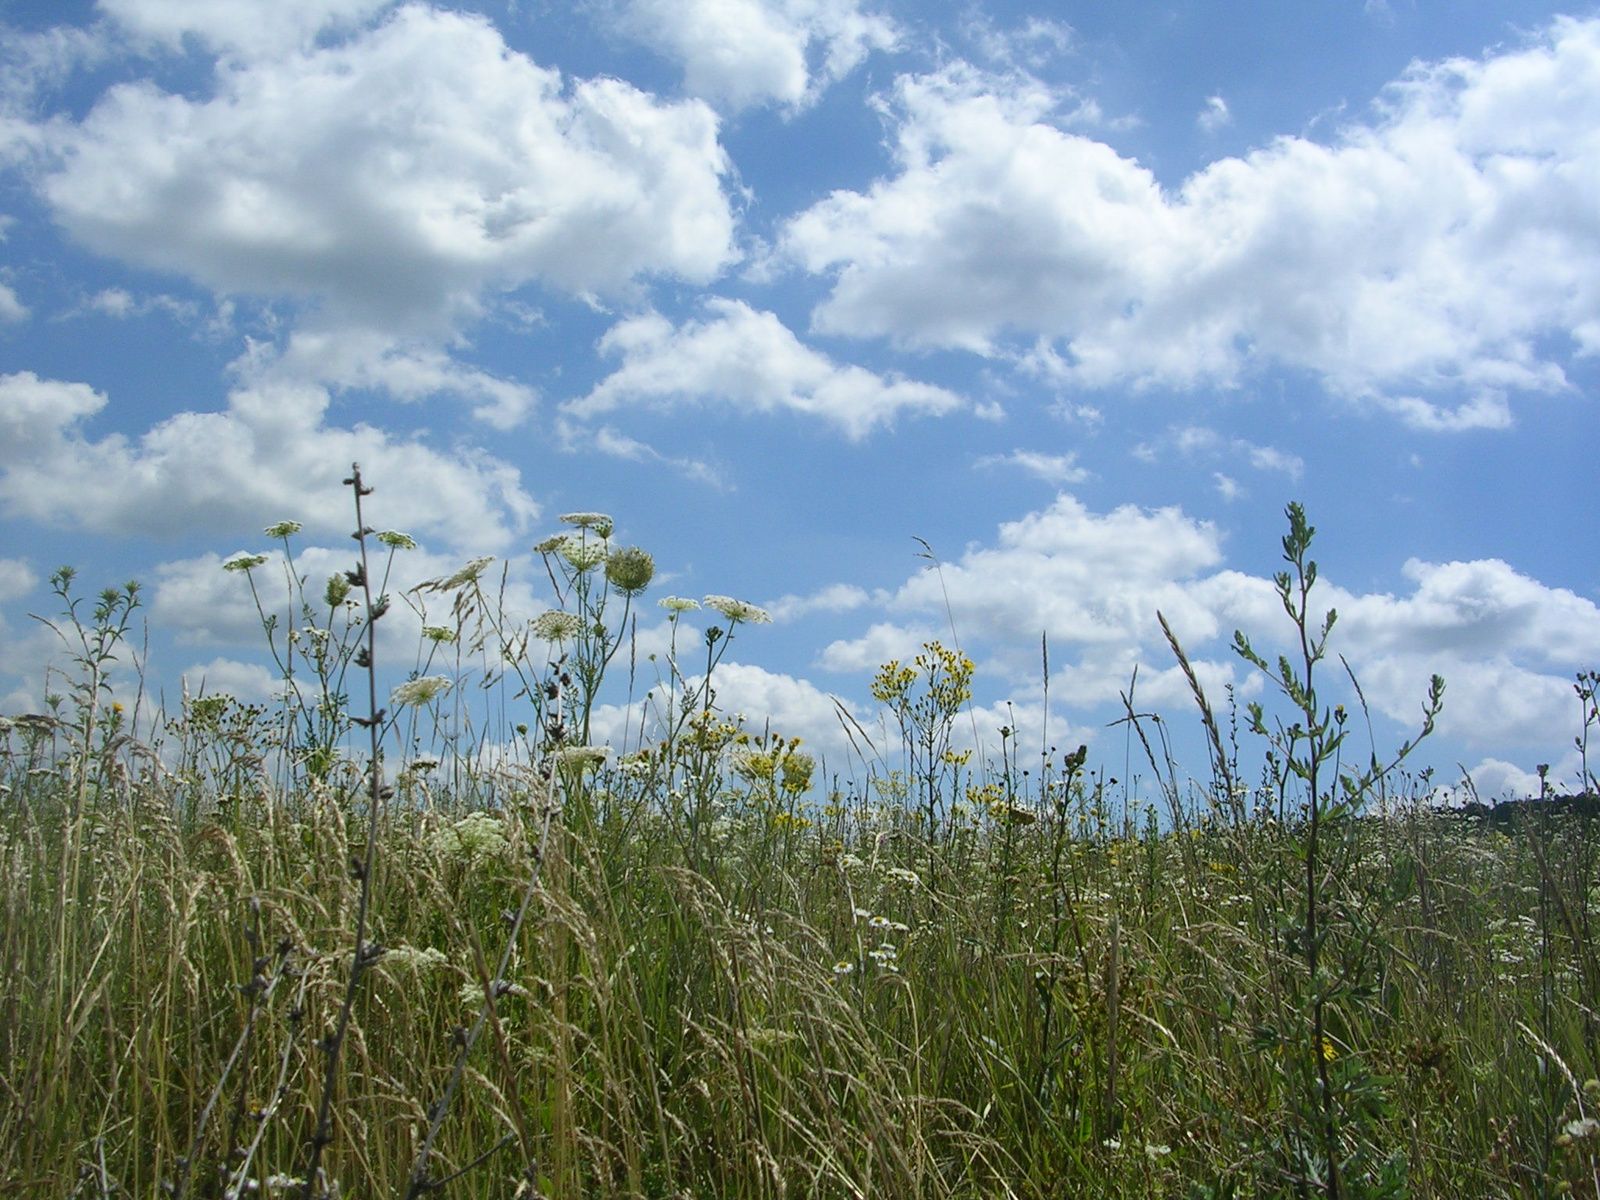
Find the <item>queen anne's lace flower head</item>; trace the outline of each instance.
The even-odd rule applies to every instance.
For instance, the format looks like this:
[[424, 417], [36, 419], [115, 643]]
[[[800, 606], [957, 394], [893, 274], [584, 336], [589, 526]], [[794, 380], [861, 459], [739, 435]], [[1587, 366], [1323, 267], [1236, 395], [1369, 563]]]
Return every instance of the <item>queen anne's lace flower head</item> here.
[[303, 527], [301, 523], [293, 520], [284, 520], [266, 528], [264, 532], [267, 537], [277, 540], [289, 537], [301, 531]]
[[700, 603], [694, 599], [674, 596], [668, 596], [659, 600], [658, 605], [667, 610], [675, 616], [681, 613], [700, 609]]
[[612, 518], [606, 514], [595, 512], [580, 512], [565, 513], [558, 517], [560, 522], [582, 529], [593, 529], [601, 538], [608, 537], [614, 525]]
[[557, 610], [548, 610], [533, 620], [531, 627], [532, 635], [541, 640], [552, 643], [568, 641], [576, 637], [581, 632], [583, 625], [582, 619], [575, 614]]
[[707, 595], [704, 599], [705, 607], [716, 611], [732, 623], [762, 624], [771, 623], [771, 616], [767, 611], [757, 606], [722, 595]]
[[418, 543], [410, 536], [402, 532], [394, 530], [386, 530], [380, 532], [376, 535], [379, 542], [384, 545], [396, 550], [412, 550], [418, 548]]
[[224, 569], [231, 572], [248, 572], [268, 561], [268, 555], [241, 551], [232, 555], [221, 564]]
[[612, 552], [607, 558], [605, 571], [608, 582], [618, 591], [628, 596], [637, 596], [645, 590], [653, 579], [655, 567], [653, 557], [640, 547], [629, 547]]
[[568, 536], [558, 549], [558, 553], [577, 571], [584, 572], [591, 570], [605, 561], [607, 556], [605, 548], [602, 542]]
[[391, 693], [391, 704], [396, 707], [426, 705], [451, 689], [453, 682], [448, 676], [436, 675], [417, 678], [398, 685]]

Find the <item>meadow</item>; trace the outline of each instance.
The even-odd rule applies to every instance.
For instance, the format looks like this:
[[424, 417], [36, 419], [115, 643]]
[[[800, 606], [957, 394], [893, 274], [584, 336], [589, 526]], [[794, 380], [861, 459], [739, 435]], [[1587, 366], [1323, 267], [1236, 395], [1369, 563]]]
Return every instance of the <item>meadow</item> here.
[[[767, 614], [731, 597], [649, 598], [651, 556], [614, 543], [610, 518], [581, 512], [539, 547], [553, 591], [548, 612], [511, 614], [488, 561], [391, 597], [387, 566], [411, 539], [365, 527], [357, 471], [352, 569], [322, 581], [294, 570], [292, 522], [267, 530], [282, 552], [228, 560], [253, 589], [282, 689], [271, 704], [202, 694], [157, 712], [139, 686], [137, 587], [80, 598], [71, 571], [55, 575], [63, 654], [48, 712], [6, 718], [0, 750], [0, 1194], [24, 1196], [899, 1197], [1600, 1197], [1600, 962], [1594, 935], [1600, 831], [1578, 805], [1448, 809], [1409, 751], [1372, 746], [1364, 712], [1320, 700], [1340, 682], [1336, 621], [1318, 608], [1311, 525], [1290, 505], [1279, 595], [1301, 638], [1290, 656], [1270, 658], [1240, 634], [1240, 664], [1266, 676], [1267, 700], [1240, 707], [1193, 684], [1195, 707], [1159, 718], [1128, 706], [1125, 731], [1144, 758], [1145, 801], [1075, 747], [1024, 747], [1006, 730], [986, 754], [960, 740], [974, 665], [939, 642], [873, 679], [881, 721], [849, 724], [855, 760], [822, 766], [795, 739], [717, 704], [717, 665]], [[645, 607], [715, 622], [657, 657], [630, 736], [608, 750], [590, 745], [592, 715], [629, 666], [630, 620]], [[378, 662], [377, 624], [407, 603], [422, 628], [415, 663]], [[1211, 751], [1193, 775], [1171, 759], [1169, 728], [1195, 721]], [[1437, 680], [1419, 682], [1420, 740], [1446, 700]], [[1587, 674], [1579, 748], [1600, 720]]]

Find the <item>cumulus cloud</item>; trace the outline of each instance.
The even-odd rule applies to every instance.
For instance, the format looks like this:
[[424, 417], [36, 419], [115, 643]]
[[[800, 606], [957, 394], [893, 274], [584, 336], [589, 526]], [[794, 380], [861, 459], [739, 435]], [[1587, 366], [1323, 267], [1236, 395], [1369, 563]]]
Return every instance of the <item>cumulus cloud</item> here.
[[[860, 637], [830, 644], [820, 660], [829, 669], [863, 671], [891, 658], [904, 658], [936, 632], [936, 618], [945, 614], [999, 676], [1022, 682], [1038, 672], [1038, 636], [1048, 634], [1052, 651], [1052, 692], [1071, 704], [1092, 706], [1114, 702], [1138, 664], [1141, 696], [1162, 704], [1187, 704], [1188, 686], [1165, 644], [1155, 614], [1163, 612], [1213, 695], [1229, 682], [1256, 689], [1262, 685], [1225, 648], [1234, 628], [1242, 628], [1267, 652], [1291, 648], [1292, 633], [1271, 580], [1224, 568], [1220, 532], [1174, 508], [1146, 511], [1129, 505], [1101, 515], [1065, 494], [1047, 508], [1001, 526], [994, 544], [973, 546], [937, 573], [918, 572], [882, 604], [897, 619], [878, 623]], [[1431, 673], [1445, 675], [1448, 691], [1441, 731], [1471, 744], [1551, 746], [1552, 732], [1576, 727], [1579, 717], [1571, 681], [1574, 672], [1600, 662], [1600, 610], [1591, 599], [1532, 580], [1500, 560], [1405, 564], [1410, 594], [1353, 593], [1324, 578], [1313, 597], [1314, 610], [1337, 609], [1334, 648], [1352, 663], [1374, 708], [1402, 723], [1414, 723]]]
[[0, 377], [0, 503], [8, 515], [102, 532], [163, 537], [203, 531], [231, 534], [258, 528], [265, 513], [343, 536], [350, 524], [349, 495], [341, 483], [352, 461], [360, 461], [370, 481], [382, 490], [388, 519], [416, 534], [436, 534], [462, 549], [500, 549], [538, 513], [515, 469], [479, 451], [442, 453], [362, 424], [348, 430], [326, 424], [329, 393], [319, 387], [246, 387], [232, 392], [226, 412], [179, 412], [134, 439], [114, 434], [96, 440], [84, 433], [83, 423], [106, 407], [108, 399], [85, 384], [47, 380], [24, 372]]
[[18, 559], [0, 558], [0, 602], [12, 600], [27, 594], [37, 586], [38, 580], [37, 576], [28, 563]]
[[170, 93], [145, 80], [113, 86], [78, 121], [60, 118], [31, 129], [33, 178], [60, 225], [89, 248], [129, 263], [180, 273], [223, 295], [287, 298], [298, 305], [286, 358], [327, 367], [317, 382], [465, 393], [493, 423], [508, 425], [529, 400], [525, 388], [447, 363], [443, 350], [500, 295], [533, 282], [578, 295], [630, 295], [647, 275], [705, 283], [736, 258], [733, 216], [722, 185], [727, 166], [713, 112], [699, 101], [664, 103], [615, 78], [568, 81], [508, 47], [484, 18], [411, 4], [337, 42], [301, 43], [328, 21], [357, 22], [383, 6], [354, 0], [306, 0], [294, 5], [232, 5], [124, 0], [115, 13], [153, 36], [187, 32], [232, 46], [259, 26], [258, 54], [219, 58], [212, 87], [200, 95]]
[[893, 376], [884, 377], [855, 365], [841, 365], [801, 343], [774, 314], [755, 310], [741, 301], [714, 298], [705, 302], [706, 317], [675, 327], [665, 318], [652, 312], [623, 321], [608, 332], [599, 343], [602, 354], [621, 356], [622, 366], [581, 399], [567, 403], [565, 410], [586, 418], [629, 404], [722, 403], [743, 411], [768, 412], [785, 408], [822, 418], [840, 427], [851, 438], [862, 438], [877, 425], [890, 423], [902, 411], [940, 414], [962, 406], [961, 398], [945, 389]]
[[787, 595], [762, 605], [776, 622], [790, 621], [816, 612], [842, 613], [859, 608], [871, 601], [871, 595], [859, 586], [846, 584], [832, 584], [808, 596]]
[[[755, 732], [765, 727], [784, 736], [802, 738], [806, 751], [826, 757], [838, 766], [849, 756], [850, 744], [842, 729], [839, 706], [860, 720], [853, 706], [801, 678], [741, 662], [728, 661], [719, 664], [713, 677], [716, 711], [729, 716], [745, 715]], [[647, 738], [656, 736], [648, 701], [641, 700], [629, 705], [599, 705], [590, 719], [593, 740], [620, 748], [636, 746], [642, 717]], [[690, 689], [699, 686], [699, 676], [686, 680]]]
[[1276, 363], [1314, 372], [1337, 394], [1386, 403], [1413, 425], [1442, 429], [1504, 425], [1508, 393], [1565, 388], [1562, 354], [1600, 352], [1600, 216], [1589, 199], [1600, 187], [1600, 20], [1559, 19], [1528, 46], [1480, 59], [1416, 65], [1384, 92], [1369, 119], [1345, 126], [1326, 144], [1284, 136], [1243, 158], [1222, 158], [1167, 192], [1146, 169], [1102, 143], [1063, 130], [1055, 116], [1061, 98], [1024, 78], [995, 79], [959, 65], [897, 82], [896, 170], [864, 191], [838, 191], [787, 223], [781, 246], [793, 262], [833, 278], [831, 293], [813, 314], [816, 329], [999, 355], [1010, 338], [1036, 339], [1027, 364], [1075, 386], [1233, 384], [1253, 363]]
[[395, 0], [231, 0], [223, 5], [212, 0], [99, 0], [99, 7], [132, 35], [178, 48], [188, 36], [215, 50], [240, 53], [259, 54], [309, 48], [319, 33], [351, 28], [392, 4]]
[[894, 24], [885, 17], [864, 11], [859, 0], [629, 0], [622, 14], [622, 28], [682, 64], [686, 90], [734, 111], [773, 102], [795, 110], [810, 104], [825, 87], [843, 78], [873, 50], [892, 50], [899, 40]]

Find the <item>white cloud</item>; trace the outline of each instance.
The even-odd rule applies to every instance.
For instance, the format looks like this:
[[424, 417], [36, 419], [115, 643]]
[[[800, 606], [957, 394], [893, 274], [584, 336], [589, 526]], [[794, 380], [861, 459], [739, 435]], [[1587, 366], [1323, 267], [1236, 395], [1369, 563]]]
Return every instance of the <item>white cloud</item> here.
[[628, 0], [621, 27], [682, 64], [687, 91], [733, 110], [774, 102], [795, 109], [811, 103], [826, 86], [843, 78], [873, 50], [893, 50], [898, 40], [894, 25], [885, 17], [863, 11], [860, 0]]
[[394, 0], [228, 0], [227, 4], [212, 0], [99, 0], [99, 7], [131, 34], [177, 47], [190, 35], [215, 50], [260, 54], [309, 48], [319, 32], [352, 28], [392, 4]]
[[979, 458], [974, 465], [981, 468], [1004, 465], [1013, 466], [1052, 484], [1080, 484], [1089, 478], [1090, 472], [1077, 464], [1075, 451], [1060, 455], [1051, 455], [1040, 452], [1017, 449], [1009, 455], [992, 455]]
[[84, 384], [44, 380], [25, 372], [0, 377], [0, 503], [8, 515], [109, 533], [169, 536], [199, 531], [240, 532], [280, 519], [298, 519], [312, 529], [344, 534], [351, 523], [349, 494], [340, 482], [356, 460], [379, 491], [386, 520], [419, 536], [436, 534], [462, 549], [500, 549], [538, 513], [515, 469], [479, 451], [440, 453], [365, 425], [346, 430], [325, 424], [329, 394], [316, 386], [242, 388], [232, 393], [225, 413], [177, 413], [133, 440], [114, 433], [96, 441], [83, 434], [82, 423], [106, 406], [107, 398]]
[[38, 578], [28, 563], [18, 559], [0, 558], [0, 602], [12, 600], [27, 594], [37, 586]]
[[983, 58], [1006, 67], [1036, 70], [1068, 52], [1074, 44], [1073, 30], [1066, 23], [1032, 15], [1017, 26], [1007, 29], [996, 26], [989, 14], [974, 10], [962, 21], [961, 32], [970, 39]]
[[[199, 97], [163, 91], [148, 81], [110, 88], [80, 121], [59, 118], [30, 130], [37, 188], [67, 231], [93, 250], [142, 266], [178, 272], [221, 294], [287, 298], [300, 304], [286, 358], [328, 367], [327, 383], [388, 387], [409, 395], [433, 386], [466, 393], [489, 420], [506, 425], [527, 402], [526, 389], [447, 362], [440, 350], [500, 295], [532, 282], [582, 295], [633, 295], [640, 277], [662, 275], [705, 283], [735, 259], [733, 216], [721, 182], [728, 168], [713, 112], [699, 101], [665, 104], [613, 77], [569, 82], [510, 49], [487, 19], [412, 4], [342, 41], [290, 50], [270, 28], [257, 48], [283, 51], [274, 56], [222, 58], [211, 88]], [[189, 30], [225, 41], [247, 36], [255, 25], [315, 30], [324, 17], [357, 20], [380, 6], [359, 0], [241, 6], [125, 0], [118, 15], [152, 32]]]
[[16, 323], [27, 319], [31, 311], [24, 305], [10, 286], [0, 282], [0, 323]]
[[[835, 768], [842, 766], [849, 752], [849, 743], [840, 726], [839, 703], [859, 719], [852, 706], [817, 687], [807, 680], [740, 662], [726, 661], [718, 665], [712, 679], [716, 711], [729, 717], [744, 715], [755, 733], [765, 727], [783, 736], [802, 738], [806, 751], [827, 757]], [[647, 737], [658, 736], [651, 715], [659, 710], [645, 710], [643, 699], [627, 706], [612, 704], [598, 706], [591, 718], [591, 737], [598, 743], [608, 743], [619, 748], [636, 746], [642, 713]], [[691, 676], [687, 682], [691, 688], [697, 687], [701, 677]]]
[[827, 419], [856, 440], [905, 411], [940, 414], [962, 406], [961, 399], [945, 389], [892, 376], [885, 378], [855, 365], [841, 365], [801, 343], [773, 314], [752, 309], [741, 301], [713, 298], [706, 302], [707, 319], [690, 321], [678, 327], [654, 312], [624, 320], [600, 340], [601, 353], [621, 356], [623, 365], [583, 398], [564, 405], [566, 411], [584, 417], [609, 412], [625, 404], [719, 402], [745, 411], [766, 412], [786, 408]]
[[809, 596], [786, 595], [763, 605], [775, 622], [784, 622], [797, 619], [815, 612], [841, 613], [854, 610], [870, 602], [872, 598], [865, 590], [855, 585], [837, 583], [828, 586]]
[[[1052, 662], [1052, 694], [1073, 705], [1113, 704], [1138, 663], [1140, 695], [1155, 704], [1187, 705], [1188, 689], [1159, 629], [1155, 613], [1163, 611], [1214, 699], [1231, 680], [1246, 694], [1262, 683], [1225, 648], [1233, 630], [1241, 627], [1268, 657], [1291, 646], [1290, 629], [1271, 580], [1223, 568], [1218, 529], [1172, 508], [1146, 512], [1130, 505], [1099, 515], [1065, 494], [1047, 509], [1001, 526], [994, 545], [972, 547], [937, 572], [919, 571], [883, 604], [901, 619], [876, 624], [859, 638], [830, 644], [820, 661], [831, 670], [868, 671], [891, 658], [905, 658], [932, 635], [948, 641], [931, 623], [947, 613], [987, 673], [1017, 682], [1037, 678], [1040, 634], [1049, 634]], [[1600, 609], [1588, 598], [1542, 584], [1493, 559], [1436, 564], [1412, 560], [1403, 569], [1413, 587], [1408, 595], [1354, 594], [1324, 579], [1313, 596], [1313, 610], [1338, 609], [1332, 649], [1349, 658], [1374, 709], [1414, 728], [1431, 673], [1443, 674], [1448, 687], [1440, 731], [1472, 745], [1558, 747], [1580, 723], [1571, 676], [1600, 661]], [[1323, 669], [1333, 688], [1344, 687], [1337, 662]]]
[[788, 223], [780, 244], [792, 260], [835, 281], [813, 318], [818, 330], [998, 354], [1012, 335], [1040, 339], [1028, 363], [1074, 386], [1232, 384], [1253, 363], [1274, 362], [1314, 372], [1337, 394], [1388, 402], [1404, 420], [1431, 428], [1503, 425], [1506, 393], [1563, 388], [1562, 343], [1585, 355], [1600, 352], [1600, 220], [1590, 199], [1600, 186], [1600, 20], [1559, 19], [1530, 46], [1484, 59], [1415, 66], [1385, 93], [1369, 121], [1345, 126], [1330, 144], [1284, 136], [1245, 157], [1221, 159], [1167, 193], [1147, 170], [1101, 143], [1063, 131], [1052, 117], [1061, 99], [1037, 84], [986, 77], [960, 65], [897, 83], [896, 171], [862, 192], [838, 191]]
[[1226, 101], [1218, 94], [1208, 97], [1197, 118], [1197, 123], [1203, 132], [1211, 133], [1231, 123], [1233, 118]]
[[204, 664], [193, 664], [180, 674], [184, 693], [194, 698], [224, 694], [246, 703], [267, 701], [281, 688], [280, 681], [266, 668], [260, 664], [243, 662], [219, 656]]

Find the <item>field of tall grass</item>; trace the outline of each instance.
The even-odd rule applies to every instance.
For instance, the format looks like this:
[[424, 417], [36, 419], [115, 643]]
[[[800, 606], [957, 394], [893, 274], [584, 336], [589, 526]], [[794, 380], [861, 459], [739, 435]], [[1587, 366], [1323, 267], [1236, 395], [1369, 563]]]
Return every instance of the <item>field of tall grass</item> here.
[[[718, 663], [766, 614], [730, 597], [659, 600], [673, 621], [697, 606], [716, 623], [656, 657], [629, 736], [607, 753], [589, 743], [596, 703], [630, 665], [629, 631], [653, 578], [649, 554], [615, 544], [609, 517], [570, 513], [567, 532], [541, 543], [554, 605], [542, 614], [510, 614], [488, 561], [391, 597], [386, 565], [411, 539], [361, 523], [349, 572], [309, 581], [293, 567], [293, 523], [271, 527], [282, 553], [229, 559], [255, 593], [282, 689], [271, 705], [195, 695], [152, 717], [138, 681], [136, 587], [79, 600], [70, 571], [55, 576], [63, 655], [49, 712], [6, 718], [0, 754], [0, 1194], [24, 1196], [899, 1197], [1600, 1197], [1600, 963], [1594, 935], [1600, 832], [1581, 805], [1531, 804], [1472, 814], [1440, 808], [1432, 779], [1370, 743], [1363, 714], [1318, 699], [1337, 676], [1336, 623], [1318, 608], [1311, 528], [1291, 505], [1279, 591], [1301, 642], [1275, 662], [1238, 637], [1240, 662], [1266, 675], [1268, 701], [1239, 710], [1195, 686], [1194, 714], [1126, 714], [1156, 787], [1142, 804], [1077, 748], [1022, 748], [1008, 732], [986, 756], [958, 739], [974, 666], [937, 642], [872, 681], [883, 721], [853, 725], [854, 771], [824, 772], [795, 740], [717, 704]], [[408, 603], [423, 631], [409, 679], [378, 658], [378, 621]], [[1195, 780], [1169, 760], [1165, 722], [1195, 719], [1211, 750]], [[1422, 680], [1421, 737], [1443, 702]], [[1600, 719], [1587, 675], [1580, 742]]]

